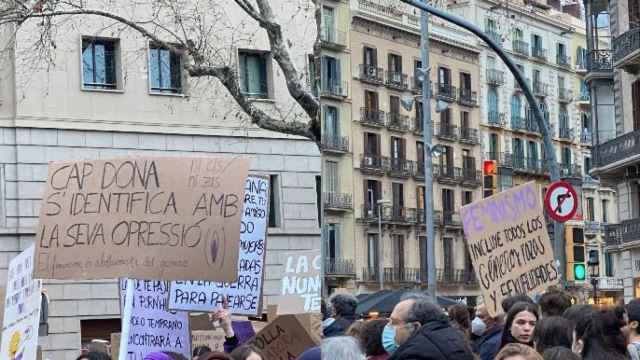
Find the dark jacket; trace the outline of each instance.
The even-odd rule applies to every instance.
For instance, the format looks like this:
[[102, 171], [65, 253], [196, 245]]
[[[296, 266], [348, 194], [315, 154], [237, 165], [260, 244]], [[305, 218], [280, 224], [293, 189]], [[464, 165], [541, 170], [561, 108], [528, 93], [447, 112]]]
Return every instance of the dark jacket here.
[[499, 350], [501, 342], [503, 326], [497, 325], [488, 331], [483, 337], [479, 338], [474, 347], [481, 360], [493, 360], [497, 354]]
[[403, 344], [402, 344], [388, 360], [473, 360], [473, 355], [466, 345], [462, 334], [457, 330], [450, 326], [449, 322], [445, 320], [435, 320], [427, 323], [423, 326]]
[[343, 316], [337, 319], [329, 326], [323, 330], [323, 334], [325, 337], [340, 336], [344, 335], [346, 331], [356, 319], [356, 315], [349, 315], [347, 316]]

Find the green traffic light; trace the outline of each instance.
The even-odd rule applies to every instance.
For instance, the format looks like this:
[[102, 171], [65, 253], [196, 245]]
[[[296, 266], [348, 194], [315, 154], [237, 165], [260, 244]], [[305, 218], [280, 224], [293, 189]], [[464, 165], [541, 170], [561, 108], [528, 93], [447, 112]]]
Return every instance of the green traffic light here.
[[577, 264], [574, 264], [574, 279], [577, 280], [585, 280], [586, 274], [586, 272], [585, 265], [581, 263]]

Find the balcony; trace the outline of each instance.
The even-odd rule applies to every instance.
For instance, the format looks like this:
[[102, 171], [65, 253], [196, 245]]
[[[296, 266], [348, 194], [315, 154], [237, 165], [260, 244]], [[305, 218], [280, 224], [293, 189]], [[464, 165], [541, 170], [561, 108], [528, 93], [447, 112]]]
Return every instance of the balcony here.
[[523, 132], [527, 131], [526, 123], [525, 118], [519, 115], [512, 115], [511, 118], [511, 129], [515, 132]]
[[604, 238], [606, 246], [618, 246], [622, 244], [622, 240], [621, 229], [620, 224], [610, 224], [604, 226]]
[[441, 285], [456, 285], [462, 283], [464, 275], [464, 270], [446, 269], [438, 268], [436, 272], [436, 279], [438, 283], [441, 283]]
[[538, 60], [543, 61], [547, 61], [547, 49], [544, 49], [540, 47], [534, 46], [532, 48], [531, 54], [532, 52], [532, 57]]
[[626, 220], [618, 224], [605, 226], [605, 240], [608, 245], [618, 245], [631, 243], [635, 242], [640, 241], [640, 218], [635, 218], [633, 219]]
[[546, 83], [539, 81], [534, 81], [533, 84], [533, 92], [534, 96], [542, 97], [546, 97], [549, 96], [549, 89], [550, 87], [548, 83]]
[[529, 45], [528, 43], [521, 40], [514, 40], [512, 44], [513, 48], [513, 52], [520, 55], [529, 57]]
[[372, 175], [377, 175], [379, 176], [384, 175], [385, 171], [388, 167], [388, 158], [381, 156], [377, 154], [363, 154], [361, 156], [360, 169], [362, 173]]
[[487, 69], [486, 73], [487, 81], [488, 85], [500, 86], [504, 85], [505, 81], [504, 72], [496, 69]]
[[354, 260], [352, 259], [336, 258], [325, 258], [325, 274], [328, 275], [337, 276], [354, 277], [355, 273]]
[[364, 64], [359, 64], [359, 80], [363, 82], [375, 85], [382, 85], [384, 82], [383, 76], [384, 72], [382, 68], [376, 67], [376, 65]]
[[512, 158], [512, 164], [514, 171], [519, 173], [531, 175], [542, 175], [547, 172], [542, 160], [534, 157], [527, 157], [514, 155]]
[[455, 185], [462, 181], [462, 175], [461, 173], [462, 169], [458, 167], [441, 165], [435, 164], [433, 167], [433, 176], [439, 183], [444, 184]]
[[323, 81], [321, 85], [321, 96], [328, 97], [336, 99], [340, 99], [348, 97], [347, 90], [347, 83], [338, 81]]
[[613, 40], [613, 57], [616, 68], [621, 68], [630, 73], [637, 74], [640, 70], [640, 26], [638, 26], [627, 31]]
[[444, 101], [451, 102], [455, 102], [457, 96], [456, 91], [456, 87], [452, 86], [451, 84], [443, 83], [438, 83], [437, 86], [436, 98], [437, 98]]
[[599, 167], [601, 167], [619, 162], [626, 159], [629, 159], [640, 154], [640, 129], [632, 132], [619, 136], [596, 147], [596, 161]]
[[400, 206], [383, 206], [382, 213], [382, 221], [386, 223], [391, 223], [401, 225], [408, 225], [415, 224], [416, 220], [416, 209], [412, 208], [408, 208]]
[[[514, 79], [514, 89], [515, 91], [520, 93], [523, 92], [523, 89], [518, 82]], [[531, 82], [530, 78], [525, 78], [526, 83], [530, 86], [531, 86]]]
[[585, 221], [584, 226], [584, 234], [588, 236], [595, 236], [600, 234], [602, 229], [601, 226], [602, 225], [598, 222], [592, 221]]
[[569, 89], [563, 88], [558, 88], [558, 100], [562, 103], [569, 103], [573, 101], [573, 91]]
[[466, 143], [472, 145], [476, 145], [480, 144], [480, 140], [479, 133], [478, 129], [475, 129], [466, 127], [462, 127], [461, 129], [460, 127], [460, 134], [459, 141], [462, 143]]
[[360, 118], [360, 122], [364, 125], [375, 127], [381, 127], [385, 126], [385, 112], [375, 109], [370, 109], [363, 107], [360, 110], [361, 115]]
[[592, 134], [585, 129], [583, 129], [583, 131], [581, 134], [580, 141], [582, 145], [591, 146], [592, 144], [593, 139], [592, 138]]
[[[539, 135], [541, 132], [540, 128], [533, 112], [529, 108], [526, 112], [525, 121], [525, 130], [529, 132], [534, 134]], [[548, 112], [542, 111], [543, 119], [545, 119], [548, 123], [548, 116], [549, 118]]]
[[416, 117], [413, 122], [414, 126], [413, 127], [413, 133], [417, 135], [422, 135], [424, 131], [423, 119], [420, 117], [421, 118]]
[[341, 211], [353, 210], [352, 194], [344, 193], [326, 192], [323, 194], [324, 204], [324, 208], [328, 210]]
[[424, 161], [422, 160], [420, 160], [415, 162], [414, 173], [414, 178], [416, 178], [416, 180], [424, 180], [425, 173], [424, 168]]
[[624, 283], [622, 278], [608, 277], [596, 277], [597, 285], [597, 289], [601, 291], [617, 291], [624, 290]]
[[[558, 135], [559, 139], [567, 141], [572, 141], [573, 139], [573, 130], [568, 127], [559, 127], [559, 130]], [[560, 123], [562, 123], [562, 120], [560, 120]]]
[[447, 227], [461, 227], [462, 225], [461, 219], [459, 214], [454, 211], [447, 210], [443, 211], [435, 211], [434, 216], [440, 225]]
[[393, 267], [384, 267], [384, 281], [390, 283], [420, 283], [420, 268]]
[[349, 152], [349, 137], [345, 136], [339, 137], [341, 136], [322, 136], [321, 143], [322, 151], [330, 153], [343, 154]]
[[410, 124], [410, 120], [408, 116], [395, 113], [387, 113], [387, 128], [392, 131], [401, 132], [406, 132], [411, 130]]
[[500, 46], [502, 45], [502, 36], [494, 30], [485, 30], [485, 34]]
[[408, 76], [400, 72], [392, 71], [386, 71], [386, 80], [385, 85], [390, 88], [396, 90], [403, 91], [408, 90]]
[[481, 185], [481, 180], [482, 172], [473, 168], [468, 168], [462, 167], [462, 186], [468, 187], [475, 188]]
[[453, 141], [457, 140], [457, 126], [445, 123], [436, 123], [434, 127], [435, 132], [435, 136], [439, 139]]
[[346, 32], [324, 26], [321, 29], [320, 35], [322, 46], [330, 49], [337, 50], [341, 50], [345, 48], [347, 43], [346, 38]]
[[590, 95], [589, 91], [581, 91], [577, 101], [582, 105], [586, 105], [589, 106], [590, 104]]
[[390, 166], [388, 170], [389, 177], [404, 178], [408, 178], [412, 176], [414, 172], [414, 163], [413, 161], [400, 158], [393, 158], [393, 156], [390, 160]]
[[489, 111], [488, 114], [487, 124], [490, 126], [494, 127], [503, 128], [506, 126], [505, 115], [506, 114], [494, 111]]
[[580, 166], [576, 164], [567, 164], [559, 163], [560, 170], [560, 174], [562, 178], [573, 178], [582, 179], [582, 171], [581, 166]]
[[470, 90], [472, 89], [464, 88], [460, 88], [459, 91], [458, 103], [465, 106], [473, 107], [477, 106], [478, 102], [478, 97], [477, 92], [473, 91]]
[[610, 50], [592, 50], [589, 55], [587, 67], [589, 72], [600, 73], [611, 73], [613, 70], [613, 52]]
[[557, 54], [556, 59], [556, 64], [559, 66], [567, 68], [571, 68], [571, 57], [566, 55], [567, 54]]

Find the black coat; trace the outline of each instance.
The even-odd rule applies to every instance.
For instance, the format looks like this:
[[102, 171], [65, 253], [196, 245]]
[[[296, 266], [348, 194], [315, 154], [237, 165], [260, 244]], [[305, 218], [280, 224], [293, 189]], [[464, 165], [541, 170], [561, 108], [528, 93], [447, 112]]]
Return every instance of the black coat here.
[[324, 329], [323, 334], [325, 337], [340, 336], [344, 335], [346, 331], [356, 319], [355, 315], [348, 316], [343, 316], [335, 320], [331, 325]]
[[463, 335], [446, 321], [435, 320], [427, 323], [414, 334], [403, 344], [402, 344], [388, 360], [473, 360], [474, 358], [469, 348], [465, 345], [465, 341]]

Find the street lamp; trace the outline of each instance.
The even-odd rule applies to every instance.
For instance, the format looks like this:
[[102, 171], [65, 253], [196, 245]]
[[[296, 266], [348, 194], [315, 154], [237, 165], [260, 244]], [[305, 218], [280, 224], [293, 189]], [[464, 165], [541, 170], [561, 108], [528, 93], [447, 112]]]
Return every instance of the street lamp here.
[[587, 264], [588, 266], [588, 270], [591, 284], [593, 287], [593, 295], [594, 305], [597, 305], [597, 288], [599, 273], [599, 261], [597, 257], [590, 257]]
[[378, 251], [379, 255], [378, 266], [379, 275], [378, 273], [380, 290], [384, 290], [383, 272], [384, 266], [383, 255], [384, 257], [383, 251], [382, 228], [382, 206], [389, 203], [389, 201], [382, 199], [378, 199], [376, 203], [378, 210]]

